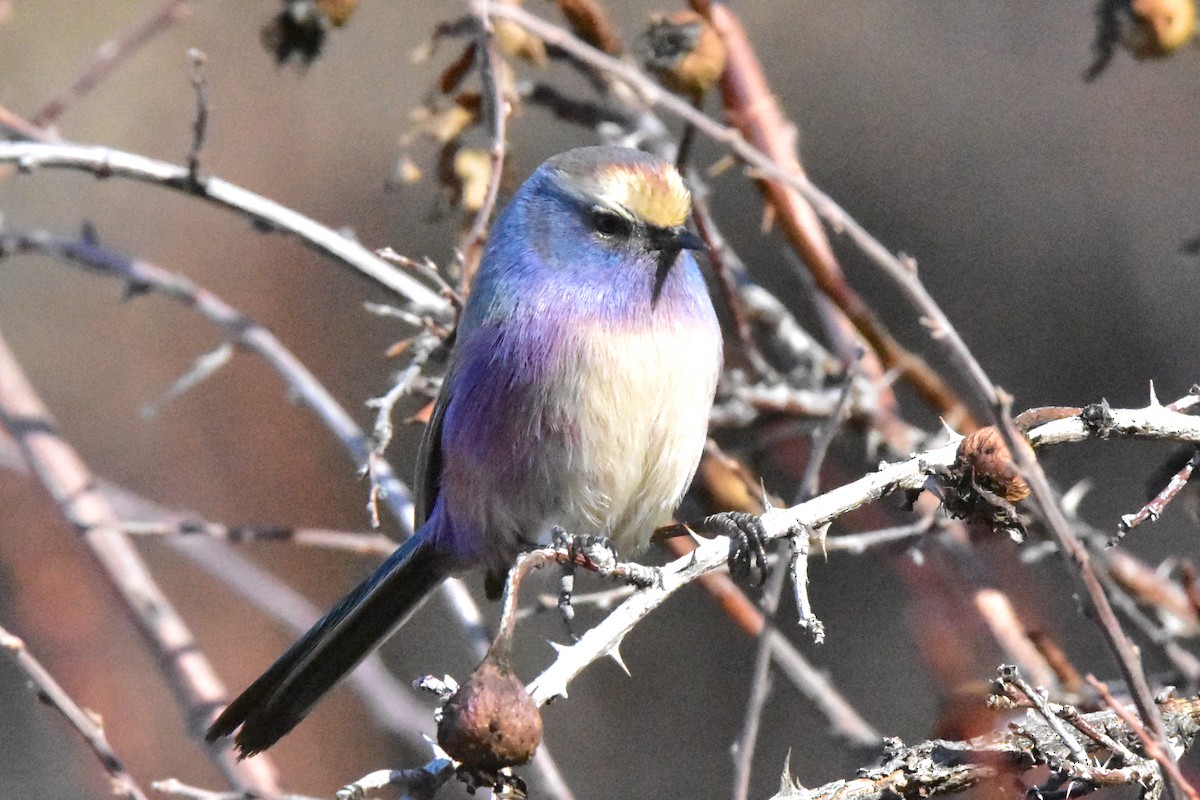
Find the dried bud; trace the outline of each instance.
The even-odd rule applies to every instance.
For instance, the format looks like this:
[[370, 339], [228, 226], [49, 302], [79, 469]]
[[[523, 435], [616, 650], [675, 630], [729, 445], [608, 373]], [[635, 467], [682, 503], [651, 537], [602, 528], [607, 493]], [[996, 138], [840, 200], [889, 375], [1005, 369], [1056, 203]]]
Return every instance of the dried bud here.
[[[1029, 495], [1029, 486], [1013, 462], [1011, 453], [999, 431], [993, 426], [986, 426], [975, 431], [963, 439], [959, 446], [953, 472], [971, 477], [978, 485], [1011, 503], [1019, 502]], [[1033, 453], [1027, 442], [1022, 439], [1023, 446]]]
[[[499, 49], [504, 55], [522, 59], [538, 66], [544, 66], [549, 62], [544, 41], [520, 26], [508, 20], [496, 19], [493, 24]], [[520, 0], [500, 0], [503, 4], [519, 7], [523, 4]]]
[[469, 769], [485, 773], [493, 773], [502, 768], [522, 764], [531, 759], [540, 743], [542, 735], [542, 722], [539, 710], [521, 682], [512, 672], [505, 660], [489, 656], [474, 673], [446, 702], [438, 728], [438, 744], [449, 754]]
[[357, 0], [316, 0], [316, 4], [331, 24], [335, 27], [339, 27], [346, 23], [353, 13], [357, 4]]
[[321, 53], [326, 37], [326, 21], [319, 9], [307, 0], [290, 0], [276, 16], [261, 29], [261, 40], [265, 48], [275, 55], [277, 63], [281, 65], [296, 57], [302, 67], [311, 64]]
[[465, 148], [457, 151], [454, 157], [454, 172], [459, 184], [460, 205], [464, 210], [472, 212], [478, 211], [484, 204], [493, 167], [491, 156], [486, 150]]
[[1137, 59], [1158, 58], [1168, 55], [1193, 39], [1196, 33], [1197, 13], [1194, 0], [1131, 0], [1129, 9], [1132, 19], [1122, 42]]
[[615, 56], [620, 55], [623, 48], [618, 34], [601, 5], [594, 0], [556, 0], [559, 8], [575, 35], [608, 54]]
[[427, 107], [419, 107], [410, 114], [415, 124], [415, 130], [404, 137], [405, 143], [420, 133], [437, 142], [446, 143], [455, 140], [469, 127], [477, 123], [480, 117], [481, 101], [479, 94], [464, 92], [455, 97], [453, 102], [444, 109], [434, 110]]
[[719, 80], [725, 68], [726, 52], [720, 37], [704, 17], [690, 10], [683, 10], [668, 16], [655, 16], [638, 43], [638, 51], [644, 66], [656, 76], [671, 91], [698, 99], [705, 91]]

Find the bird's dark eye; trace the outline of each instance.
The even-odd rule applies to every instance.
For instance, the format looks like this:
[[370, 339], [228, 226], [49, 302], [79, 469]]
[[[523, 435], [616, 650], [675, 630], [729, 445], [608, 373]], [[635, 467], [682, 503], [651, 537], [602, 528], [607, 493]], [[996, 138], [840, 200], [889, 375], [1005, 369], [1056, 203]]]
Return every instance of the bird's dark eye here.
[[627, 238], [631, 231], [631, 224], [627, 219], [616, 213], [606, 210], [596, 209], [590, 213], [590, 221], [592, 228], [601, 236], [608, 238]]

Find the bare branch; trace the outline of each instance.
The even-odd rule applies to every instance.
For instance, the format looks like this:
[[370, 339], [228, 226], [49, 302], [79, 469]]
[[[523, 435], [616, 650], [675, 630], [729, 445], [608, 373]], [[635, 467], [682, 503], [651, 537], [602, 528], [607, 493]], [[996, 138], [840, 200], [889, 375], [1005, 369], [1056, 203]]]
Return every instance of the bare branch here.
[[435, 751], [434, 758], [421, 768], [401, 770], [380, 770], [369, 774], [340, 789], [336, 795], [337, 800], [362, 800], [370, 794], [386, 788], [398, 789], [400, 800], [430, 800], [440, 789], [455, 776], [455, 763], [442, 749], [431, 743]]
[[1170, 746], [1174, 740], [1178, 743], [1178, 753], [1182, 754], [1193, 737], [1181, 735], [1177, 732], [1168, 732], [1164, 723], [1162, 732], [1157, 735], [1151, 734], [1130, 710], [1118, 703], [1113, 697], [1104, 683], [1089, 674], [1088, 683], [1101, 695], [1105, 702], [1121, 719], [1136, 736], [1149, 756], [1154, 759], [1165, 773], [1171, 775], [1172, 779], [1188, 800], [1200, 800], [1200, 796], [1196, 790], [1182, 774], [1176, 760], [1178, 756], [1164, 749], [1163, 744]]
[[[120, 528], [115, 512], [97, 486], [86, 466], [69, 444], [58, 435], [55, 423], [29, 383], [6, 343], [0, 338], [0, 421], [21, 447], [23, 455], [70, 525], [78, 531], [118, 592], [137, 627], [154, 651], [185, 713], [190, 734], [203, 744], [205, 729], [224, 700], [227, 691], [203, 654], [196, 646], [192, 634], [153, 580], [151, 573]], [[206, 752], [234, 786], [273, 793], [278, 791], [275, 769], [267, 759], [237, 762], [229, 742], [204, 744]]]
[[0, 163], [12, 163], [25, 173], [40, 168], [62, 168], [89, 172], [99, 177], [122, 177], [190, 194], [243, 215], [261, 229], [291, 233], [315, 249], [356, 270], [387, 288], [407, 298], [419, 312], [440, 318], [450, 316], [450, 304], [440, 295], [408, 275], [398, 270], [349, 237], [276, 202], [216, 177], [207, 177], [194, 184], [187, 168], [109, 148], [64, 143], [0, 142]]
[[289, 391], [311, 409], [348, 451], [357, 469], [365, 473], [369, 468], [400, 527], [411, 534], [413, 517], [411, 493], [384, 459], [373, 455], [366, 435], [349, 414], [312, 373], [270, 331], [204, 288], [196, 285], [187, 278], [140, 259], [131, 258], [102, 247], [89, 237], [79, 240], [59, 238], [45, 233], [0, 234], [0, 256], [29, 251], [53, 254], [107, 276], [120, 278], [137, 287], [155, 290], [194, 309], [220, 328], [230, 340], [260, 357], [287, 383]]
[[70, 86], [54, 97], [32, 116], [30, 121], [33, 125], [42, 128], [53, 125], [66, 110], [93, 90], [148, 42], [187, 17], [195, 0], [169, 0], [159, 10], [118, 38], [106, 42], [98, 48], [91, 61]]
[[1123, 535], [1135, 527], [1148, 519], [1153, 521], [1159, 518], [1167, 506], [1189, 481], [1194, 471], [1200, 464], [1200, 449], [1198, 449], [1188, 461], [1171, 478], [1167, 485], [1149, 502], [1134, 514], [1127, 514], [1121, 518], [1119, 528], [1119, 535]]
[[111, 778], [114, 793], [130, 800], [148, 800], [145, 794], [112, 748], [97, 717], [78, 706], [47, 670], [28, 652], [23, 641], [0, 626], [0, 648], [6, 651], [18, 668], [24, 672], [38, 697], [59, 712], [75, 729], [89, 746]]

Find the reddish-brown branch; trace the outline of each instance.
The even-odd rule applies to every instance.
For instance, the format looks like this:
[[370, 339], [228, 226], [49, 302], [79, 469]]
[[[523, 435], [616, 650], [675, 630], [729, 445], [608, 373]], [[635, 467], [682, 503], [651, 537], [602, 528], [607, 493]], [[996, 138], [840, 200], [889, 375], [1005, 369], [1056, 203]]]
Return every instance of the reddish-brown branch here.
[[1189, 460], [1178, 472], [1173, 475], [1165, 487], [1149, 502], [1134, 514], [1126, 515], [1121, 518], [1119, 529], [1122, 535], [1148, 519], [1152, 521], [1159, 518], [1167, 506], [1189, 481], [1195, 468], [1200, 465], [1200, 450], [1197, 450]]
[[1157, 737], [1150, 734], [1139, 719], [1127, 709], [1116, 701], [1109, 691], [1107, 685], [1088, 674], [1087, 681], [1101, 696], [1106, 703], [1140, 740], [1148, 756], [1153, 758], [1182, 791], [1188, 800], [1200, 800], [1196, 790], [1184, 777], [1175, 759], [1163, 749], [1162, 743], [1165, 739], [1165, 731]]
[[[923, 359], [902, 347], [858, 293], [848, 284], [814, 208], [797, 192], [779, 181], [763, 177], [757, 181], [784, 234], [808, 267], [818, 287], [837, 305], [880, 358], [885, 368], [898, 370], [933, 408], [958, 430], [970, 430], [977, 426], [972, 415], [954, 391]], [[736, 15], [727, 4], [705, 0], [691, 0], [692, 7], [707, 18], [724, 42], [728, 55], [721, 86], [729, 122], [741, 132], [748, 142], [788, 173], [805, 174], [796, 152], [796, 128], [785, 116], [771, 92], [764, 71]]]
[[48, 142], [58, 141], [58, 137], [51, 132], [36, 125], [5, 107], [0, 106], [0, 126], [5, 128], [21, 137], [33, 141]]
[[619, 55], [623, 49], [619, 34], [602, 6], [592, 0], [557, 0], [557, 4], [576, 35], [598, 49], [610, 55]]
[[[1165, 727], [1145, 675], [1138, 651], [1124, 632], [1100, 581], [1087, 550], [1068, 522], [1036, 456], [1030, 448], [1018, 446], [1018, 441], [1024, 441], [1022, 433], [1017, 430], [1010, 413], [1010, 398], [987, 381], [980, 389], [994, 393], [999, 399], [993, 413], [1018, 468], [1028, 481], [1033, 498], [1047, 527], [1057, 542], [1063, 557], [1073, 563], [1078, 577], [1084, 585], [1092, 615], [1115, 658], [1118, 667], [1126, 681], [1133, 699], [1153, 739], [1160, 743], [1166, 743]], [[1179, 795], [1186, 790], [1169, 770], [1165, 775], [1164, 786], [1168, 798], [1183, 800]]]

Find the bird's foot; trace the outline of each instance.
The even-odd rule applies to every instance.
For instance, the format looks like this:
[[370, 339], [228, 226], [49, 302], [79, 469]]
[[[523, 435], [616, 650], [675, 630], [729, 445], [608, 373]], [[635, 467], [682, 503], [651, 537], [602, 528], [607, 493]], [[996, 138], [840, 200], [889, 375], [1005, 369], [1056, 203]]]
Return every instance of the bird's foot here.
[[601, 565], [618, 561], [617, 548], [610, 538], [602, 536], [573, 534], [560, 527], [554, 527], [551, 532], [551, 545], [557, 548], [566, 549], [569, 563], [578, 565], [599, 572]]
[[764, 584], [767, 573], [767, 559], [766, 544], [768, 536], [758, 516], [743, 512], [725, 512], [707, 517], [695, 523], [690, 523], [685, 527], [701, 535], [723, 535], [732, 539], [728, 564], [731, 575], [736, 579], [744, 579], [750, 576], [755, 568], [759, 573], [759, 585]]
[[647, 588], [657, 584], [661, 576], [659, 569], [629, 561], [621, 561], [615, 544], [608, 537], [591, 535], [573, 535], [560, 528], [554, 528], [552, 532], [551, 545], [567, 551], [567, 564], [585, 568], [603, 577], [624, 581], [638, 588]]

